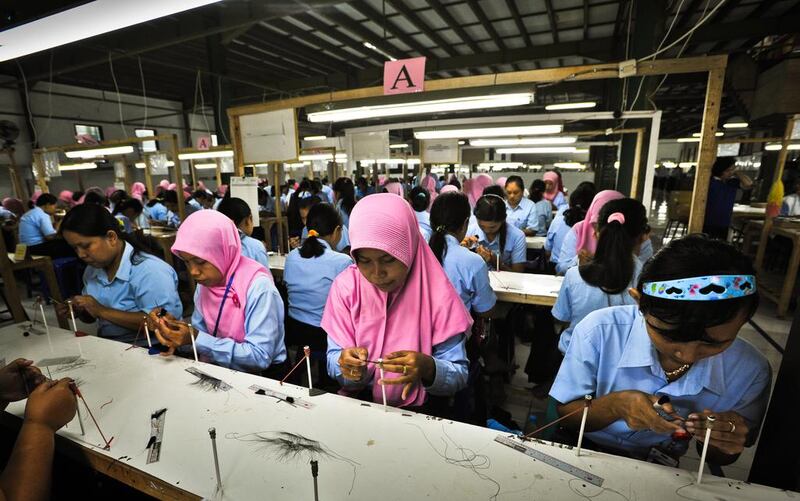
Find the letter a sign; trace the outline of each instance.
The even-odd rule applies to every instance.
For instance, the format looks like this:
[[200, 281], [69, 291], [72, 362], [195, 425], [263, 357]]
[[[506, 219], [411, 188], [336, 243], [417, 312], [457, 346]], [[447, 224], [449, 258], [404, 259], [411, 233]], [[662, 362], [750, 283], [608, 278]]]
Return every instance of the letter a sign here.
[[426, 57], [419, 57], [395, 61], [386, 61], [384, 64], [384, 95], [411, 93], [420, 92], [424, 90], [424, 82]]

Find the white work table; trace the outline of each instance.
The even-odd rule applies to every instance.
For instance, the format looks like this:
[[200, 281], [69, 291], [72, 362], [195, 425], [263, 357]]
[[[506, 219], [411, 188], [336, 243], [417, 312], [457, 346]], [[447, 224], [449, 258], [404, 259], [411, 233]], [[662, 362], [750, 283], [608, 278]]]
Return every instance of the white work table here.
[[542, 236], [526, 236], [526, 245], [527, 249], [543, 249], [546, 241], [546, 237]]
[[[324, 501], [378, 498], [386, 500], [434, 499], [507, 500], [592, 498], [598, 500], [639, 499], [758, 499], [762, 501], [789, 499], [794, 494], [707, 475], [702, 486], [696, 486], [694, 473], [585, 450], [577, 458], [574, 449], [542, 442], [526, 442], [532, 449], [591, 473], [591, 483], [495, 441], [510, 437], [497, 431], [389, 408], [332, 394], [308, 397], [308, 389], [185, 359], [148, 354], [147, 350], [93, 337], [76, 338], [68, 331], [52, 328], [50, 343], [46, 335], [23, 336], [23, 323], [0, 329], [0, 352], [7, 362], [22, 356], [33, 360], [80, 355], [84, 362], [50, 367], [53, 378], [74, 377], [107, 437], [114, 436], [110, 451], [103, 450], [101, 437], [83, 409], [85, 436], [80, 435], [77, 418], [58, 433], [57, 447], [79, 449], [96, 469], [155, 497], [177, 499], [313, 499], [310, 459], [319, 460], [319, 495]], [[296, 457], [286, 457], [276, 445], [257, 439], [255, 432], [267, 439], [281, 438], [280, 433], [293, 433], [319, 442], [316, 452], [302, 452]], [[166, 408], [159, 462], [146, 464], [152, 412]], [[204, 389], [194, 384], [197, 378], [184, 370], [192, 366], [231, 385], [227, 391]], [[215, 493], [215, 477], [208, 428], [216, 427], [223, 493]], [[294, 405], [254, 393], [253, 384], [296, 398]], [[8, 406], [9, 415], [22, 417], [24, 401]], [[4, 414], [2, 421], [6, 427], [19, 420]]]

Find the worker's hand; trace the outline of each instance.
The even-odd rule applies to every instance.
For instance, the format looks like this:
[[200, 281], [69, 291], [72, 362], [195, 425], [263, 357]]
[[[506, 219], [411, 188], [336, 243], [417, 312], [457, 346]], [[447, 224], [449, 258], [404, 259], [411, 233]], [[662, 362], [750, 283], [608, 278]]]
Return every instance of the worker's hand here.
[[168, 312], [167, 311], [163, 317], [159, 317], [162, 307], [157, 307], [152, 310], [147, 316], [147, 324], [150, 331], [154, 331], [158, 328], [160, 320], [162, 318], [166, 319], [173, 322], [177, 320], [173, 315]]
[[634, 390], [617, 392], [620, 405], [615, 409], [618, 418], [624, 420], [631, 429], [636, 431], [645, 430], [651, 430], [657, 433], [670, 434], [683, 429], [680, 424], [684, 421], [675, 411], [670, 403], [662, 404], [662, 411], [675, 419], [675, 421], [669, 421], [661, 417], [652, 406], [660, 400], [658, 396], [649, 394]]
[[722, 412], [713, 412], [707, 409], [700, 413], [693, 413], [688, 416], [685, 426], [687, 431], [693, 434], [698, 441], [702, 443], [705, 438], [707, 416], [712, 415], [716, 418], [712, 428], [709, 445], [728, 455], [740, 454], [746, 445], [749, 428], [744, 418], [734, 411]]
[[188, 325], [163, 317], [161, 317], [155, 331], [156, 335], [160, 343], [168, 347], [169, 351], [160, 355], [169, 356], [174, 354], [175, 349], [192, 343], [192, 333]]
[[461, 245], [465, 247], [470, 249], [477, 245], [480, 239], [476, 236], [466, 236], [462, 242], [461, 241]]
[[361, 381], [367, 368], [368, 352], [367, 348], [361, 347], [354, 347], [341, 350], [338, 362], [342, 372], [342, 376], [346, 379], [352, 381]]
[[76, 396], [70, 386], [73, 382], [69, 377], [56, 381], [48, 380], [39, 385], [31, 394], [27, 402], [25, 412], [25, 423], [38, 424], [45, 426], [53, 432], [59, 429], [72, 420], [76, 412], [77, 404]]
[[382, 366], [385, 372], [401, 374], [401, 377], [393, 378], [385, 378], [379, 381], [379, 384], [396, 385], [400, 384], [404, 385], [402, 394], [402, 398], [405, 399], [412, 388], [416, 384], [421, 380], [425, 383], [432, 384], [436, 372], [434, 359], [430, 356], [419, 352], [409, 351], [399, 351], [388, 354], [384, 357]]
[[27, 398], [30, 392], [46, 380], [39, 369], [33, 365], [33, 361], [20, 358], [13, 361], [0, 369], [0, 402], [12, 402], [21, 400]]
[[301, 243], [300, 241], [300, 237], [290, 237], [288, 241], [289, 247], [290, 249], [294, 249], [300, 247]]
[[95, 318], [101, 318], [103, 312], [106, 306], [101, 305], [94, 297], [87, 295], [81, 295], [72, 297], [73, 309], [77, 315], [77, 311], [85, 312]]
[[494, 264], [497, 258], [495, 254], [485, 247], [480, 244], [476, 249], [476, 253], [488, 263], [490, 264]]

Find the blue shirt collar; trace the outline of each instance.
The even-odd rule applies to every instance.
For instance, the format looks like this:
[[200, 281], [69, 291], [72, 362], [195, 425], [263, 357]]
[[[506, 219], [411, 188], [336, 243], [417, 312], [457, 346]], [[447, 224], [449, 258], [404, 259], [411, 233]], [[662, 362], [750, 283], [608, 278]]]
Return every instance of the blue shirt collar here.
[[[676, 395], [697, 395], [704, 387], [718, 395], [724, 394], [726, 390], [724, 369], [722, 359], [724, 352], [711, 357], [703, 359], [694, 364], [684, 376], [669, 384]], [[658, 359], [656, 351], [647, 332], [644, 317], [638, 309], [627, 342], [618, 363], [619, 368], [650, 367], [653, 375], [658, 376], [663, 376], [663, 369]]]

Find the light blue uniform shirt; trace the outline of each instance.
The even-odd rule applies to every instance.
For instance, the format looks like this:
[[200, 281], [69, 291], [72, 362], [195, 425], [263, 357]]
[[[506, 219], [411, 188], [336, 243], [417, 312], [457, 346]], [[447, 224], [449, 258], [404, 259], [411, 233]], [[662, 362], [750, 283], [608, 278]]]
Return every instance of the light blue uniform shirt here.
[[432, 233], [432, 229], [430, 225], [430, 214], [426, 211], [419, 212], [413, 211], [417, 219], [419, 228], [422, 235], [426, 242], [429, 241]]
[[478, 313], [484, 313], [492, 309], [496, 302], [496, 296], [490, 285], [488, 271], [484, 261], [480, 256], [460, 245], [456, 238], [449, 233], [445, 236], [446, 250], [443, 261], [443, 268], [445, 272], [468, 311], [472, 310]]
[[[523, 232], [510, 224], [506, 221], [506, 233], [505, 246], [500, 258], [502, 263], [509, 265], [521, 263], [525, 263], [527, 259], [526, 254], [526, 240]], [[499, 232], [492, 243], [488, 241], [486, 235], [477, 223], [475, 225], [468, 228], [467, 236], [477, 236], [480, 244], [495, 254], [499, 253], [500, 239]], [[496, 263], [487, 263], [486, 266], [492, 269], [496, 268]]]
[[[134, 257], [136, 264], [130, 262], [134, 249], [127, 241], [114, 280], [109, 281], [105, 269], [87, 266], [83, 278], [84, 285], [82, 293], [93, 297], [99, 303], [107, 307], [126, 312], [139, 312], [148, 313], [159, 307], [163, 307], [176, 318], [182, 318], [182, 305], [177, 291], [178, 278], [174, 269], [162, 260], [148, 253], [140, 252]], [[136, 332], [98, 318], [98, 336], [125, 342], [133, 342]]]
[[573, 331], [579, 322], [590, 313], [596, 310], [612, 306], [635, 305], [636, 303], [628, 292], [628, 288], [634, 287], [638, 280], [642, 265], [638, 259], [632, 257], [634, 264], [634, 272], [631, 281], [626, 289], [616, 294], [608, 294], [598, 287], [588, 284], [581, 276], [578, 266], [569, 269], [566, 274], [555, 305], [552, 309], [552, 314], [555, 319], [571, 324], [561, 333], [558, 346], [563, 355], [567, 350]]
[[[443, 396], [451, 396], [466, 386], [468, 375], [468, 361], [465, 347], [466, 337], [463, 333], [450, 338], [443, 342], [433, 346], [431, 355], [435, 364], [435, 377], [431, 386], [424, 386], [425, 390], [432, 395]], [[365, 379], [361, 381], [351, 381], [342, 377], [341, 369], [338, 363], [342, 348], [328, 335], [327, 364], [328, 374], [339, 382], [343, 386], [350, 388], [364, 387], [371, 384], [373, 379]], [[377, 370], [372, 375], [379, 374]]]
[[549, 201], [543, 199], [534, 204], [537, 224], [535, 228], [536, 235], [542, 236], [546, 235], [551, 222], [553, 218], [552, 210], [552, 206]]
[[28, 211], [20, 218], [19, 225], [19, 239], [20, 243], [31, 246], [40, 244], [46, 241], [45, 237], [56, 234], [56, 231], [52, 224], [51, 217], [40, 207], [37, 206]]
[[537, 230], [539, 224], [538, 221], [534, 202], [527, 198], [523, 197], [515, 208], [512, 208], [506, 201], [506, 209], [507, 213], [506, 222], [523, 231], [527, 229]]
[[0, 221], [2, 221], [12, 219], [16, 219], [16, 215], [15, 214], [4, 207], [0, 206]]
[[569, 204], [565, 196], [562, 192], [559, 192], [553, 199], [551, 202], [552, 206], [557, 210], [565, 206], [568, 208]]
[[800, 215], [800, 197], [797, 193], [793, 193], [783, 198], [783, 201], [781, 206], [780, 215], [787, 216], [796, 216]]
[[195, 199], [194, 198], [190, 200], [187, 203], [193, 207], [198, 210], [202, 210], [203, 208], [201, 204]]
[[[574, 225], [569, 232], [564, 237], [556, 264], [556, 273], [560, 275], [564, 275], [568, 269], [578, 265], [578, 254], [576, 249], [578, 238]], [[643, 264], [654, 254], [652, 242], [649, 238], [642, 243], [638, 257], [639, 261]]]
[[270, 269], [268, 257], [264, 244], [258, 240], [245, 234], [239, 229], [239, 234], [242, 246], [242, 255], [258, 262], [264, 266], [268, 270]]
[[[726, 350], [714, 356], [698, 361], [681, 377], [671, 383], [667, 382], [656, 351], [647, 333], [644, 319], [636, 305], [607, 308], [591, 313], [574, 330], [571, 343], [550, 392], [551, 396], [561, 404], [582, 399], [588, 393], [598, 398], [618, 391], [635, 390], [654, 395], [669, 395], [672, 403], [679, 415], [686, 417], [691, 413], [709, 409], [716, 412], [734, 411], [742, 416], [755, 436], [765, 411], [769, 395], [771, 372], [769, 364], [764, 356], [744, 340], [738, 339]], [[600, 445], [628, 451], [638, 457], [646, 456], [649, 447], [670, 441], [670, 436], [649, 431], [632, 431], [623, 420], [618, 420], [602, 430], [587, 433], [587, 437]]]
[[317, 257], [304, 258], [299, 254], [299, 249], [295, 249], [289, 253], [286, 259], [283, 279], [288, 288], [289, 315], [296, 320], [311, 325], [319, 327], [324, 309], [333, 280], [345, 269], [353, 263], [352, 259], [346, 254], [332, 251], [328, 243], [321, 239], [317, 239], [319, 243], [325, 247], [325, 252]]
[[334, 202], [334, 196], [333, 191], [331, 187], [323, 184], [321, 190], [321, 192], [324, 196], [325, 200], [322, 200], [328, 203], [333, 204]]
[[566, 235], [571, 229], [566, 223], [564, 217], [564, 213], [568, 207], [562, 207], [557, 213], [554, 218], [548, 229], [544, 249], [550, 253], [550, 260], [553, 264], [557, 262], [562, 243]]
[[343, 224], [345, 227], [349, 227], [349, 215], [344, 209], [342, 206], [342, 202], [341, 200], [336, 202], [336, 207], [342, 219]]
[[[341, 238], [335, 249], [339, 252], [343, 252], [346, 248], [350, 246], [349, 235], [348, 231], [347, 226], [342, 226], [342, 232]], [[301, 245], [308, 236], [308, 231], [307, 227], [304, 227], [301, 236]]]
[[144, 211], [145, 215], [150, 219], [157, 221], [167, 221], [167, 218], [169, 211], [163, 204], [157, 202], [152, 206], [148, 208], [145, 204]]
[[[244, 329], [245, 327], [245, 338], [240, 344], [231, 338], [212, 337], [213, 325], [208, 325], [203, 316], [200, 295], [200, 291], [203, 286], [198, 284], [194, 297], [195, 308], [192, 318], [192, 326], [199, 331], [196, 341], [198, 354], [211, 363], [241, 371], [258, 372], [267, 368], [273, 364], [285, 361], [286, 355], [284, 340], [284, 305], [279, 293], [268, 276], [258, 276], [252, 281], [246, 296]], [[229, 297], [224, 307], [231, 307]]]

